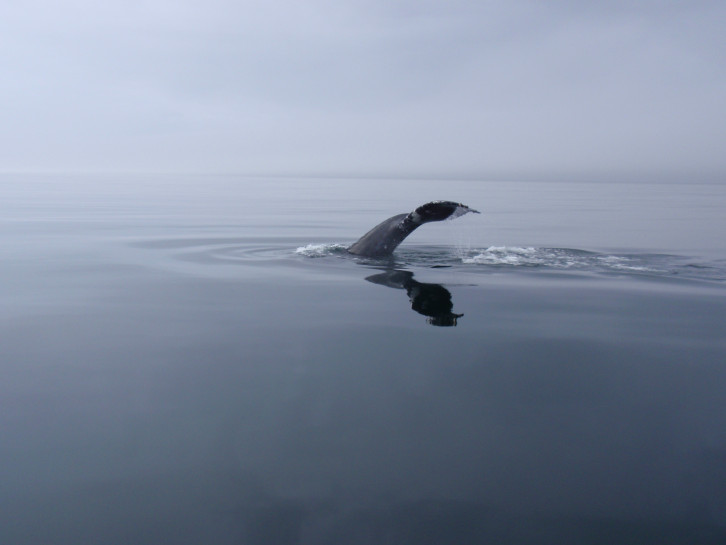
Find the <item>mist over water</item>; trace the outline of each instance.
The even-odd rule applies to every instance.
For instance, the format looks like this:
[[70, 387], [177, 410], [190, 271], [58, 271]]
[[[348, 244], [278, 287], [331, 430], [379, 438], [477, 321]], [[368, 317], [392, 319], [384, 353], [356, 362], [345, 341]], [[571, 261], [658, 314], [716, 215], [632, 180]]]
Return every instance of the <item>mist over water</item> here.
[[[726, 537], [726, 295], [725, 186], [700, 184], [511, 183], [438, 180], [354, 180], [188, 176], [4, 176], [0, 177], [3, 264], [0, 268], [0, 430], [0, 540], [4, 543], [446, 543], [722, 543]], [[344, 249], [381, 220], [438, 198], [461, 202], [483, 212], [417, 229], [388, 260], [352, 257]]]

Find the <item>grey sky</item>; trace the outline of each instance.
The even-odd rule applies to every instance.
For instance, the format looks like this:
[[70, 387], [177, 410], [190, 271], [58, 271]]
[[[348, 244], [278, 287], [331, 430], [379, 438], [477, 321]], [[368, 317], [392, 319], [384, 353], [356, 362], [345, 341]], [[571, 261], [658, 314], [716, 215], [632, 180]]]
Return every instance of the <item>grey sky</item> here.
[[726, 1], [675, 2], [475, 1], [348, 1], [106, 0], [8, 0], [0, 8], [0, 170], [136, 170], [292, 174], [455, 176], [490, 178], [685, 179], [726, 180]]

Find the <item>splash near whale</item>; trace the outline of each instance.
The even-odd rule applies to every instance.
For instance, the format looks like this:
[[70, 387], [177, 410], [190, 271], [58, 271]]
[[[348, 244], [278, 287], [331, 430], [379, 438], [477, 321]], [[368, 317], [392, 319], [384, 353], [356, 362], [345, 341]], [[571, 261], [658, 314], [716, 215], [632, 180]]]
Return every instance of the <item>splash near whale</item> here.
[[405, 238], [421, 225], [431, 222], [457, 218], [470, 212], [475, 213], [480, 213], [463, 204], [450, 201], [432, 201], [417, 208], [408, 214], [404, 213], [392, 217], [382, 222], [365, 234], [356, 242], [348, 248], [348, 253], [368, 257], [389, 257]]

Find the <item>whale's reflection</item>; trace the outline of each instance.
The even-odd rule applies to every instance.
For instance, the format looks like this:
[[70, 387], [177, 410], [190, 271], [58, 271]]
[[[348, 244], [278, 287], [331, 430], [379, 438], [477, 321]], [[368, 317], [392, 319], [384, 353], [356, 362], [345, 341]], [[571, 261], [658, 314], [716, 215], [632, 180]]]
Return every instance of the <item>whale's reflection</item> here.
[[436, 326], [456, 326], [458, 319], [464, 315], [452, 313], [453, 306], [451, 293], [440, 284], [424, 283], [416, 281], [412, 272], [403, 270], [392, 269], [385, 272], [367, 277], [366, 280], [373, 283], [393, 288], [406, 290], [413, 310], [427, 317], [427, 323]]

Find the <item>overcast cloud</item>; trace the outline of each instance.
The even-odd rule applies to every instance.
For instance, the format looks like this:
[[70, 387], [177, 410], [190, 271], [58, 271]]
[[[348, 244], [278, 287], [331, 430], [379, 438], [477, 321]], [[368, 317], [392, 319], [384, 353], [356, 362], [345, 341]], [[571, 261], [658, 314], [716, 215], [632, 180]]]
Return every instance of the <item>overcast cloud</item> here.
[[726, 180], [726, 4], [723, 0], [679, 2], [472, 1], [382, 0], [340, 1], [97, 0], [8, 0], [0, 9], [0, 100], [0, 170], [188, 171], [263, 174], [397, 175], [496, 178], [679, 179]]

